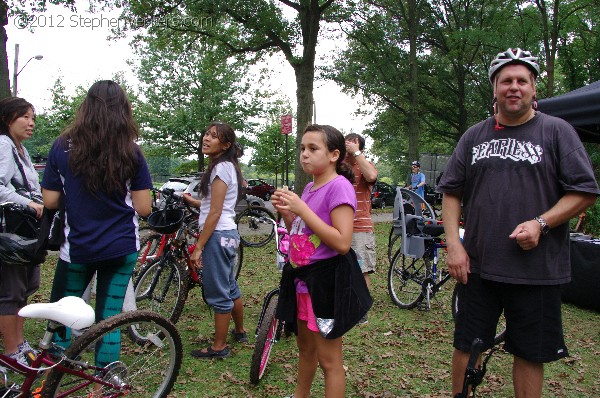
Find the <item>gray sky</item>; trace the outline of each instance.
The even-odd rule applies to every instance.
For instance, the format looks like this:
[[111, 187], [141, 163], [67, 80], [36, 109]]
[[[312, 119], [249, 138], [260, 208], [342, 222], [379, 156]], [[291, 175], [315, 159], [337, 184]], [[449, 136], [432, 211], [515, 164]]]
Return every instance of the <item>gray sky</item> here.
[[[43, 55], [43, 60], [32, 59], [18, 77], [18, 95], [30, 101], [39, 110], [47, 109], [51, 104], [50, 90], [57, 78], [61, 76], [68, 93], [72, 93], [77, 86], [89, 87], [95, 80], [111, 78], [116, 72], [123, 72], [128, 82], [135, 86], [137, 81], [126, 60], [132, 56], [127, 39], [107, 41], [111, 26], [120, 23], [118, 11], [90, 14], [82, 11], [85, 7], [78, 5], [79, 11], [75, 14], [62, 7], [49, 5], [47, 12], [36, 16], [28, 25], [34, 27], [33, 32], [23, 27], [24, 21], [12, 18], [6, 27], [8, 38], [7, 47], [11, 84], [14, 66], [15, 43], [19, 43], [19, 70], [32, 56]], [[317, 122], [332, 125], [347, 132], [361, 132], [369, 120], [352, 115], [356, 108], [356, 101], [341, 92], [335, 83], [327, 82], [316, 82], [314, 95], [317, 109]], [[271, 86], [285, 94], [295, 106], [295, 80], [292, 68], [281, 60], [273, 59], [268, 64], [274, 69], [271, 80]]]

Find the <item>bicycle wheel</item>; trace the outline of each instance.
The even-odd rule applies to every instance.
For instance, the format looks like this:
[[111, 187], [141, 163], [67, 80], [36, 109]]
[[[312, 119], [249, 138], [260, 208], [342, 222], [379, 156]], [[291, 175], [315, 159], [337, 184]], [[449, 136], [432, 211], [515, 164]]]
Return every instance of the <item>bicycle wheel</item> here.
[[394, 258], [399, 251], [401, 247], [402, 238], [400, 234], [394, 234], [394, 228], [392, 227], [389, 234], [388, 241], [387, 255], [388, 259], [388, 263], [391, 265]]
[[237, 249], [236, 256], [234, 260], [234, 271], [235, 279], [237, 280], [241, 271], [243, 260], [243, 246], [244, 245], [240, 244]]
[[414, 259], [397, 252], [388, 271], [388, 290], [393, 303], [399, 307], [405, 309], [413, 309], [423, 298], [423, 284], [428, 274], [427, 270], [431, 267], [431, 262], [429, 258], [425, 257]]
[[250, 382], [256, 385], [262, 378], [267, 367], [270, 355], [273, 345], [277, 340], [278, 336], [280, 321], [276, 318], [275, 313], [278, 301], [278, 294], [271, 297], [262, 317], [262, 321], [256, 339], [254, 351], [252, 356], [250, 372]]
[[[171, 390], [178, 375], [182, 360], [182, 343], [178, 331], [171, 322], [157, 314], [147, 311], [135, 311], [118, 314], [94, 325], [72, 343], [65, 353], [67, 359], [60, 364], [89, 376], [99, 377], [110, 385], [102, 385], [102, 394], [93, 396], [110, 397], [126, 395], [130, 397], [166, 397]], [[55, 367], [49, 373], [44, 384], [42, 397], [52, 397], [66, 395], [70, 397], [87, 397], [99, 383], [90, 384], [80, 376], [63, 373]], [[145, 332], [144, 344], [138, 344], [126, 338], [121, 338], [121, 331], [130, 328], [133, 324]], [[105, 350], [109, 351], [115, 347], [119, 350], [110, 356]], [[97, 361], [111, 362], [104, 366]]]
[[147, 310], [156, 312], [168, 319], [173, 323], [177, 322], [182, 311], [188, 295], [189, 285], [189, 280], [187, 268], [182, 262], [176, 261], [169, 253], [149, 264], [145, 265], [134, 283], [134, 286], [137, 308], [141, 310]]
[[261, 247], [265, 245], [273, 239], [275, 231], [275, 224], [267, 219], [275, 220], [275, 216], [267, 209], [263, 207], [249, 207], [240, 213], [236, 218], [237, 229], [240, 235], [241, 243], [246, 246], [253, 247]]
[[[504, 315], [502, 314], [499, 320], [496, 331], [496, 336], [495, 334], [494, 339], [493, 346], [497, 345], [503, 342], [505, 338], [506, 330], [506, 321]], [[454, 322], [456, 322], [458, 310], [459, 300], [458, 290], [459, 290], [460, 283], [457, 282], [453, 291], [452, 296], [452, 317]]]

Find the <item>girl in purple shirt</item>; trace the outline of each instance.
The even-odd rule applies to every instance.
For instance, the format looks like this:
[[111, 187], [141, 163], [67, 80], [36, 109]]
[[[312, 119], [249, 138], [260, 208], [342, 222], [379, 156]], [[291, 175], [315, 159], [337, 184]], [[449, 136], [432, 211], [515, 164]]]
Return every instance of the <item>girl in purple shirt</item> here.
[[[352, 185], [353, 177], [351, 167], [343, 162], [346, 150], [344, 136], [335, 128], [325, 125], [311, 125], [306, 128], [303, 135], [300, 152], [300, 162], [304, 171], [313, 176], [313, 181], [306, 186], [301, 198], [286, 188], [277, 190], [272, 197], [272, 203], [281, 214], [290, 233], [289, 257], [292, 265], [300, 267], [341, 254], [345, 254], [350, 250], [352, 238], [354, 211], [356, 207], [356, 196]], [[325, 394], [326, 398], [343, 397], [345, 393], [345, 376], [342, 357], [342, 338], [326, 339], [320, 334], [317, 326], [310, 296], [304, 282], [297, 280], [296, 285], [298, 334], [296, 338], [299, 351], [298, 374], [294, 397], [299, 398], [308, 397], [313, 379], [318, 365], [323, 369], [325, 379]]]

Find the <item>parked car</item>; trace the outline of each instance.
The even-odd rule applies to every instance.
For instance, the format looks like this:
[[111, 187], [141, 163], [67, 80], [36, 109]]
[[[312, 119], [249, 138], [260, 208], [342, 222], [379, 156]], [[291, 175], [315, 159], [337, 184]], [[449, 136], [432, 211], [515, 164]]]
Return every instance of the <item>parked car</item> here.
[[246, 182], [248, 183], [247, 189], [247, 193], [254, 196], [261, 198], [267, 201], [269, 201], [271, 197], [275, 191], [275, 187], [269, 184], [265, 181], [261, 179], [250, 179]]
[[371, 195], [371, 203], [373, 208], [384, 208], [388, 206], [393, 207], [396, 194], [396, 189], [390, 185], [384, 182], [377, 181], [374, 186]]
[[[190, 176], [172, 177], [159, 188], [162, 189], [173, 189], [175, 193], [180, 195], [187, 193], [198, 200], [199, 194], [197, 189], [202, 175], [202, 173]], [[248, 205], [264, 207], [265, 203], [261, 198], [251, 195], [247, 195], [246, 199], [243, 199], [238, 202], [235, 209], [237, 215], [238, 214], [249, 206]], [[160, 197], [159, 192], [156, 196], [155, 206], [160, 210], [164, 205], [164, 199]]]

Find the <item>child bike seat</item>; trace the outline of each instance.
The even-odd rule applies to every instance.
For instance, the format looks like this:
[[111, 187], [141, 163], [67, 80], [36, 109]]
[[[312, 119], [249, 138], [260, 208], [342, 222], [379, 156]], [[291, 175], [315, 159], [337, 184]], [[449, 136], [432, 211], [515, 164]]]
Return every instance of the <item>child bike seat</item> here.
[[54, 303], [40, 303], [30, 304], [22, 308], [17, 314], [22, 317], [41, 319], [45, 319], [57, 322], [73, 329], [83, 329], [91, 326], [95, 321], [95, 310], [90, 306], [81, 298], [72, 296], [68, 296]]

